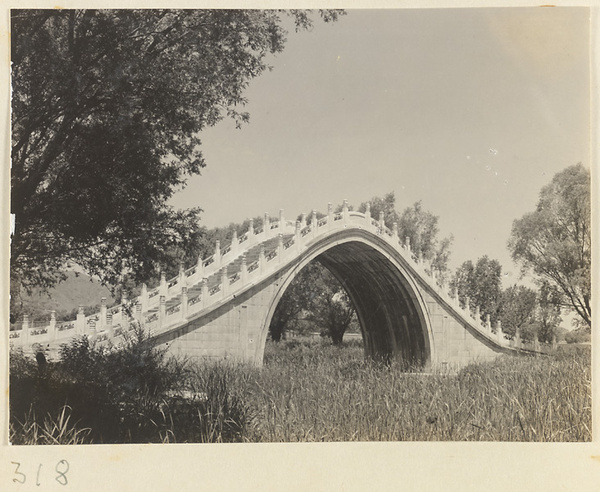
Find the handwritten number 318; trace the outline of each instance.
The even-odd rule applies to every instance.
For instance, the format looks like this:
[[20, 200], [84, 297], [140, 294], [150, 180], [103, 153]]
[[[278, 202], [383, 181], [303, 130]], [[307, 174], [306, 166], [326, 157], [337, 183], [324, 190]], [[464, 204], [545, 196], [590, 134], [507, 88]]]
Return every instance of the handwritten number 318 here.
[[[54, 477], [57, 482], [62, 485], [68, 485], [68, 480], [66, 475], [69, 469], [69, 463], [63, 459], [58, 462], [55, 467], [56, 476]], [[21, 464], [19, 462], [15, 462], [11, 461], [11, 462], [15, 467], [13, 481], [17, 483], [24, 484], [26, 480], [26, 474], [19, 470]], [[38, 466], [36, 477], [36, 485], [40, 485], [40, 475], [42, 464]]]

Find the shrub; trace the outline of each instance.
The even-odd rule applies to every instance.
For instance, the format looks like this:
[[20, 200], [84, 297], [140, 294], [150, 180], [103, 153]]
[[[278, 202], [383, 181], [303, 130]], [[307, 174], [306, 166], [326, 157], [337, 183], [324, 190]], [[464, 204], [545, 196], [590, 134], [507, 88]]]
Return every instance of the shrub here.
[[[11, 352], [10, 420], [11, 424], [11, 443], [46, 444], [73, 442], [117, 443], [125, 442], [230, 442], [242, 440], [250, 417], [240, 392], [235, 392], [233, 380], [241, 377], [243, 371], [232, 366], [191, 365], [188, 361], [168, 357], [165, 349], [157, 348], [153, 340], [143, 329], [135, 327], [120, 347], [101, 346], [93, 343], [85, 336], [76, 339], [61, 348], [59, 362], [49, 364], [41, 371], [32, 360], [18, 351]], [[58, 434], [61, 439], [52, 439]]]
[[572, 331], [566, 333], [564, 338], [566, 342], [570, 344], [577, 343], [586, 343], [591, 341], [591, 334], [584, 329], [581, 329]]

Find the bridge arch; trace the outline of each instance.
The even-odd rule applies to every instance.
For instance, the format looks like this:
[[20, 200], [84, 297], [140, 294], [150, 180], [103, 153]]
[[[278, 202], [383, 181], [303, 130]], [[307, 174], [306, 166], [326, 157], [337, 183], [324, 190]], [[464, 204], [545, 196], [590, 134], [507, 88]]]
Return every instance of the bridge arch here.
[[53, 317], [46, 327], [30, 327], [26, 318], [21, 330], [10, 333], [10, 344], [29, 348], [33, 342], [43, 343], [56, 352], [61, 344], [80, 334], [88, 335], [98, 343], [118, 346], [132, 326], [142, 324], [160, 346], [164, 344], [172, 354], [205, 359], [233, 358], [262, 365], [268, 330], [276, 307], [286, 289], [302, 268], [312, 261], [319, 261], [342, 282], [356, 308], [362, 331], [367, 355], [389, 359], [396, 358], [408, 363], [447, 369], [461, 366], [473, 360], [489, 360], [501, 353], [526, 354], [537, 353], [540, 348], [524, 348], [519, 340], [507, 341], [499, 325], [493, 330], [489, 321], [483, 323], [478, 309], [464, 308], [422, 261], [415, 260], [408, 243], [401, 243], [396, 226], [389, 229], [382, 218], [374, 221], [368, 208], [365, 213], [353, 212], [344, 204], [341, 212], [334, 213], [330, 204], [327, 216], [318, 218], [314, 211], [310, 220], [285, 221], [281, 210], [279, 220], [271, 221], [266, 215], [264, 224], [256, 229], [251, 224], [247, 232], [238, 237], [234, 235], [230, 244], [222, 248], [216, 242], [214, 254], [206, 258], [198, 258], [197, 263], [170, 280], [163, 276], [159, 286], [150, 290], [143, 288], [132, 314], [125, 304], [108, 309], [103, 302], [99, 312], [86, 316], [81, 308], [75, 320], [58, 324]]
[[349, 229], [334, 233], [314, 243], [282, 277], [277, 290], [268, 309], [260, 334], [258, 359], [262, 360], [270, 324], [279, 301], [293, 280], [306, 265], [317, 260], [338, 279], [348, 294], [356, 311], [363, 337], [365, 355], [386, 360], [399, 360], [409, 365], [429, 367], [433, 358], [433, 333], [426, 305], [412, 276], [408, 273], [405, 261], [388, 243], [373, 233], [360, 229]]

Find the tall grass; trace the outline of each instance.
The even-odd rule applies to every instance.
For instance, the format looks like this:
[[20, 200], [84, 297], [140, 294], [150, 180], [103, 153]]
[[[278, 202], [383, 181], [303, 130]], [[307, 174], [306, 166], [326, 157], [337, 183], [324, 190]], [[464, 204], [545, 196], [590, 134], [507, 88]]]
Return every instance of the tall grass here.
[[490, 363], [472, 364], [454, 375], [407, 373], [394, 365], [373, 364], [363, 360], [360, 347], [346, 349], [322, 345], [293, 347], [287, 356], [289, 363], [285, 363], [286, 348], [265, 355], [266, 365], [256, 382], [257, 391], [252, 392], [252, 406], [262, 410], [258, 416], [260, 431], [253, 439], [271, 441], [435, 440], [544, 441], [585, 441], [591, 439], [591, 382], [590, 351], [584, 349], [538, 358], [501, 357]]
[[492, 362], [471, 364], [454, 375], [406, 372], [402, 366], [365, 361], [361, 343], [350, 343], [339, 347], [322, 340], [292, 340], [267, 345], [263, 369], [230, 363], [195, 363], [173, 360], [154, 347], [141, 332], [122, 351], [112, 352], [92, 346], [84, 338], [63, 349], [62, 361], [41, 369], [18, 353], [11, 354], [11, 441], [17, 444], [132, 442], [270, 442], [383, 440], [587, 441], [591, 439], [591, 368], [589, 347], [575, 347], [542, 357], [500, 357]]

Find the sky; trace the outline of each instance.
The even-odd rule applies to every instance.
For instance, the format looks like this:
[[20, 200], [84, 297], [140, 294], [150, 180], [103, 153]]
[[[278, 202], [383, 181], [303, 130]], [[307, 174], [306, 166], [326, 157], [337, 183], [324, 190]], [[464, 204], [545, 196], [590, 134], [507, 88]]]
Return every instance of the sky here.
[[439, 217], [440, 237], [454, 235], [450, 267], [487, 255], [502, 263], [505, 287], [519, 281], [519, 267], [513, 264], [506, 246], [513, 221], [535, 208], [539, 192], [557, 172], [579, 162], [590, 167], [589, 12], [586, 8], [470, 8], [466, 9], [351, 10], [335, 23], [316, 22], [311, 32], [290, 32], [284, 52], [268, 59], [273, 69], [252, 81], [246, 93], [251, 122], [239, 129], [228, 119], [201, 133], [207, 168], [171, 201], [176, 208], [198, 206], [204, 209], [202, 223], [208, 227], [222, 226], [267, 212], [275, 217], [282, 208], [287, 218], [315, 209], [326, 212], [328, 201], [336, 205], [347, 199], [353, 206], [393, 191], [399, 211], [421, 199], [424, 208]]

